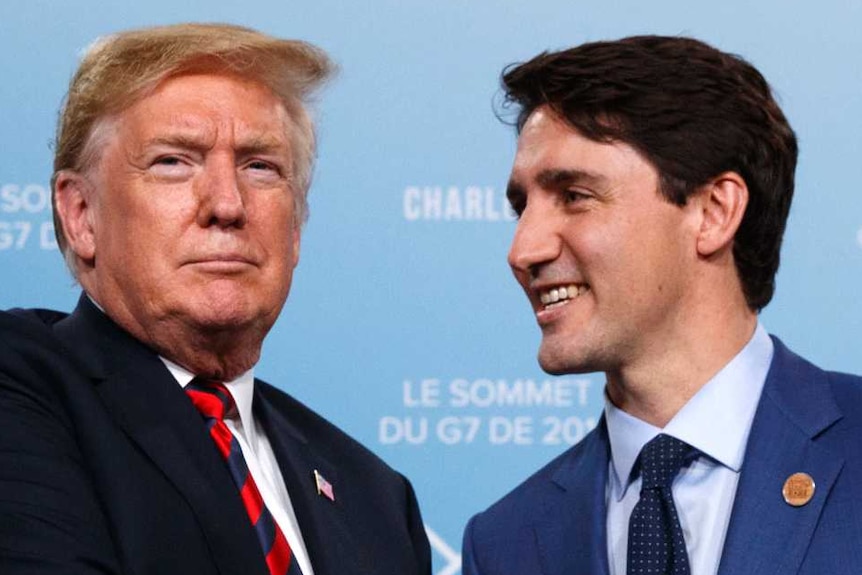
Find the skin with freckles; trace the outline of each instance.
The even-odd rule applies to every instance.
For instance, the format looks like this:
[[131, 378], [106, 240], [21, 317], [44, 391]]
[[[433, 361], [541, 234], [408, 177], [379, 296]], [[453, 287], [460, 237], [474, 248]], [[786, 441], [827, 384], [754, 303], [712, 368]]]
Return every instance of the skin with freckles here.
[[[508, 258], [515, 276], [528, 296], [543, 334], [538, 356], [543, 369], [554, 374], [602, 371], [607, 374], [608, 394], [618, 406], [656, 425], [665, 422], [744, 345], [755, 329], [756, 316], [746, 305], [733, 263], [732, 238], [745, 204], [744, 182], [734, 174], [723, 174], [681, 207], [661, 197], [657, 170], [629, 145], [620, 142], [600, 143], [587, 139], [545, 107], [533, 112], [521, 132], [508, 190], [509, 201], [520, 216]], [[550, 305], [541, 304], [541, 295], [555, 287], [577, 285], [580, 294]]]
[[117, 324], [164, 356], [198, 374], [228, 380], [249, 369], [258, 359], [262, 340], [275, 321], [287, 297], [299, 252], [299, 227], [295, 217], [290, 168], [289, 119], [283, 105], [269, 89], [253, 81], [231, 75], [193, 74], [166, 79], [154, 92], [108, 120], [110, 134], [95, 164], [83, 173], [61, 172], [56, 184], [58, 210], [71, 247], [80, 258], [78, 277], [85, 290]]

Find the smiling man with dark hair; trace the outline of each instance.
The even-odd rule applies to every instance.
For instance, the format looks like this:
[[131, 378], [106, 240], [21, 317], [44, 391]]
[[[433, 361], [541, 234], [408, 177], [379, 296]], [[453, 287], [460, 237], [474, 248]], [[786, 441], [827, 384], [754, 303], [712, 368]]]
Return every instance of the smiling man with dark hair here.
[[625, 575], [849, 574], [862, 572], [862, 559], [855, 550], [862, 532], [862, 511], [857, 486], [862, 477], [862, 382], [858, 377], [822, 371], [790, 351], [759, 324], [758, 313], [773, 297], [780, 247], [793, 193], [797, 140], [762, 75], [746, 61], [689, 38], [640, 36], [547, 53], [507, 70], [502, 78], [509, 102], [518, 107], [518, 147], [508, 187], [508, 199], [519, 218], [508, 261], [527, 295], [543, 335], [537, 359], [551, 374], [605, 372], [604, 416], [592, 433], [469, 523], [464, 538], [464, 575], [542, 574]]

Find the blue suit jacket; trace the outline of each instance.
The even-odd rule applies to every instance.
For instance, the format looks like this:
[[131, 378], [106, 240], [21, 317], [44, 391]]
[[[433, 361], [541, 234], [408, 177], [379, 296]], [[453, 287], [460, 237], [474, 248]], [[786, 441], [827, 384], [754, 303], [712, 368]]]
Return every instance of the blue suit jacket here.
[[[719, 575], [862, 575], [862, 378], [822, 370], [789, 351], [780, 341], [774, 338], [775, 353], [753, 423], [745, 455], [719, 569]], [[469, 521], [464, 538], [463, 575], [606, 575], [608, 571], [606, 531], [606, 487], [609, 468], [609, 444], [604, 419], [593, 432], [495, 504]], [[811, 474], [816, 486], [812, 500], [801, 508], [790, 507], [782, 498], [782, 487], [787, 477], [799, 471]]]
[[[99, 312], [85, 297], [71, 316], [49, 312], [0, 313], [0, 573], [7, 575], [37, 574], [232, 575], [268, 575], [261, 550], [229, 474], [197, 412], [158, 357]], [[430, 575], [430, 550], [413, 493], [408, 481], [350, 438], [291, 397], [258, 380], [252, 407], [269, 438], [286, 483], [316, 575]], [[335, 502], [317, 494], [313, 473], [315, 469], [334, 486]]]

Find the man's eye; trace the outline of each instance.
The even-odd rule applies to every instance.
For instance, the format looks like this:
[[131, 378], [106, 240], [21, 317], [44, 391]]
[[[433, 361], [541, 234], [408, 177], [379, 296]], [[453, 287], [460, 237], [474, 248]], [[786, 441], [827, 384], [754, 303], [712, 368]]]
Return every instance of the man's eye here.
[[242, 169], [244, 174], [248, 178], [250, 182], [260, 185], [274, 185], [281, 181], [284, 173], [279, 164], [263, 160], [253, 160], [246, 163]]
[[260, 161], [253, 161], [248, 164], [247, 167], [253, 170], [278, 171], [276, 167], [268, 162]]
[[586, 194], [579, 190], [564, 190], [562, 194], [563, 201], [567, 204], [575, 203], [583, 200], [587, 198], [587, 194]]
[[157, 159], [154, 164], [166, 166], [174, 166], [179, 165], [181, 161], [179, 157], [173, 156], [166, 156]]
[[152, 163], [148, 171], [156, 177], [170, 179], [178, 179], [190, 177], [192, 173], [193, 166], [181, 156], [173, 155], [167, 155], [156, 158]]

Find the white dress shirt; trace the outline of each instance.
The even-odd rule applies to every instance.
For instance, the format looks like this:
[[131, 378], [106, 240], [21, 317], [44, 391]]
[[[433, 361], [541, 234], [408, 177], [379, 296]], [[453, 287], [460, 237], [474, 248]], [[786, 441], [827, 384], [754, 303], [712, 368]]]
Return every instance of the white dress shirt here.
[[[304, 575], [313, 575], [313, 571], [292, 504], [270, 443], [259, 422], [253, 417], [252, 408], [254, 388], [253, 368], [233, 381], [224, 382], [236, 403], [238, 417], [225, 417], [225, 423], [240, 445], [247, 466], [269, 511], [287, 539], [294, 557]], [[164, 358], [160, 358], [183, 389], [194, 378], [194, 374], [180, 366]]]
[[689, 466], [682, 469], [671, 487], [686, 543], [692, 575], [715, 575], [718, 569], [749, 433], [773, 354], [773, 343], [759, 322], [754, 334], [742, 350], [692, 397], [662, 430], [617, 409], [606, 397], [605, 412], [611, 450], [611, 458], [607, 491], [607, 526], [610, 575], [625, 575], [629, 517], [639, 498], [641, 476], [632, 477], [632, 470], [642, 447], [659, 433], [670, 435], [698, 449], [702, 455]]

